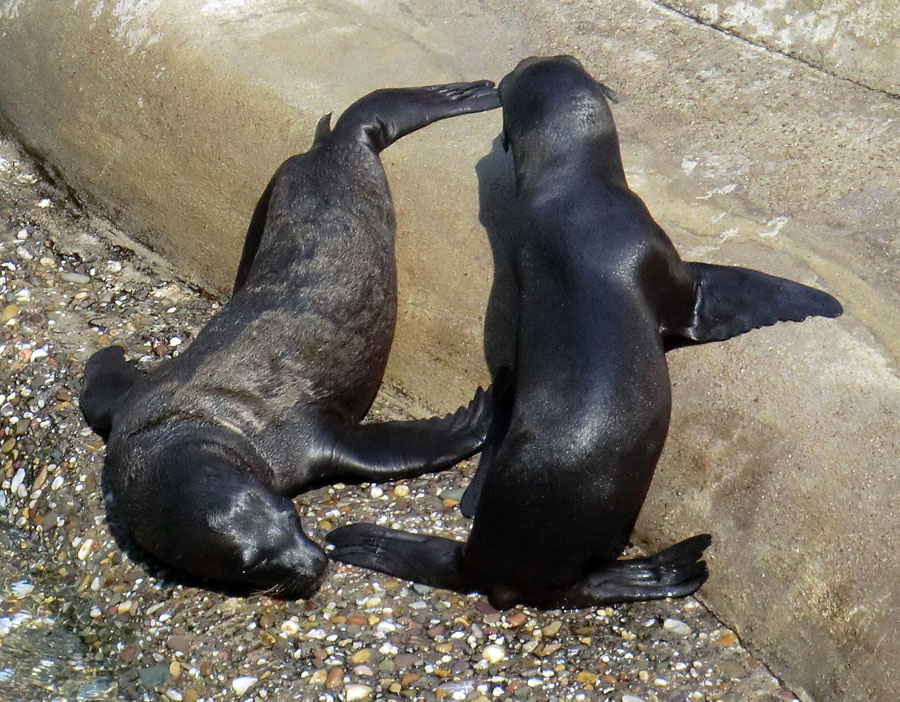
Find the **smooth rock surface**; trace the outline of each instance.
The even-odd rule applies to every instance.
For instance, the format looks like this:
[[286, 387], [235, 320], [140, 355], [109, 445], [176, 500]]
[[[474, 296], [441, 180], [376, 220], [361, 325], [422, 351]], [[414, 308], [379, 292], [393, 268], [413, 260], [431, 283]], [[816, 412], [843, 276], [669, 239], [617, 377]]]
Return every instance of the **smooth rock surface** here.
[[741, 0], [662, 0], [663, 4], [707, 24], [727, 31], [755, 43], [790, 55], [830, 73], [894, 95], [900, 95], [900, 2], [896, 0], [869, 0], [850, 4], [844, 0], [777, 0], [773, 2], [756, 2]]
[[[674, 408], [670, 437], [637, 532], [654, 549], [703, 530], [715, 535], [704, 599], [803, 696], [824, 700], [896, 699], [900, 694], [898, 518], [900, 443], [900, 245], [897, 234], [900, 217], [900, 102], [889, 95], [862, 87], [708, 28], [646, 0], [610, 4], [537, 1], [529, 3], [411, 0], [400, 6], [387, 3], [86, 0], [57, 3], [0, 1], [0, 111], [4, 125], [68, 183], [78, 198], [113, 218], [174, 263], [182, 275], [224, 292], [229, 287], [252, 206], [279, 161], [310, 144], [314, 121], [374, 88], [487, 77], [498, 80], [525, 54], [573, 53], [622, 97], [615, 111], [629, 181], [687, 258], [745, 265], [824, 287], [843, 301], [843, 318], [777, 325], [722, 344], [679, 350], [670, 355]], [[476, 383], [485, 381], [480, 336], [492, 269], [490, 252], [478, 223], [478, 189], [489, 191], [510, 166], [493, 142], [501, 121], [496, 112], [443, 122], [403, 140], [383, 155], [397, 208], [401, 315], [387, 379], [427, 405], [446, 411], [468, 400]], [[26, 296], [6, 301], [26, 308]]]

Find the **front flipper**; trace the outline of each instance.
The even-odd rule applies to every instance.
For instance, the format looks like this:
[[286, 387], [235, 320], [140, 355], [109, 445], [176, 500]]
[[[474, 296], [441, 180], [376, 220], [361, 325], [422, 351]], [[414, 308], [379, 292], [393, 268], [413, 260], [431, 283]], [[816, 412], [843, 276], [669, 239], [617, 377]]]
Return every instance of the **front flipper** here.
[[771, 325], [781, 321], [801, 321], [811, 316], [838, 317], [844, 310], [835, 298], [825, 292], [782, 278], [745, 268], [691, 262], [686, 264], [693, 276], [696, 301], [691, 320], [667, 325], [664, 331], [666, 350], [692, 343], [703, 343], [728, 339], [756, 328]]
[[320, 477], [330, 482], [382, 481], [415, 476], [443, 470], [477, 453], [482, 447], [490, 427], [493, 413], [493, 388], [486, 392], [479, 388], [471, 402], [454, 413], [440, 418], [343, 426], [335, 430], [337, 435], [330, 458]]
[[627, 602], [687, 596], [696, 591], [709, 577], [705, 562], [700, 560], [704, 551], [711, 544], [711, 535], [704, 534], [692, 537], [649, 557], [611, 562], [593, 571], [573, 587], [558, 594], [542, 605], [548, 607], [568, 606], [573, 607], [585, 607]]
[[334, 560], [344, 563], [367, 568], [414, 582], [464, 593], [472, 592], [477, 589], [471, 577], [462, 568], [462, 551], [464, 543], [438, 537], [410, 533], [364, 523], [357, 523], [335, 529], [327, 534], [326, 540], [335, 547], [328, 555]]
[[144, 374], [132, 363], [124, 360], [124, 349], [120, 346], [110, 346], [94, 353], [88, 360], [85, 367], [82, 389], [79, 399], [80, 408], [89, 426], [106, 441], [112, 428], [113, 415], [119, 403], [131, 388]]
[[500, 107], [499, 96], [491, 81], [484, 80], [470, 83], [457, 83], [411, 88], [400, 88], [376, 90], [353, 103], [339, 118], [333, 133], [338, 136], [345, 136], [365, 140], [378, 153], [403, 136], [439, 120], [463, 114], [475, 113]]

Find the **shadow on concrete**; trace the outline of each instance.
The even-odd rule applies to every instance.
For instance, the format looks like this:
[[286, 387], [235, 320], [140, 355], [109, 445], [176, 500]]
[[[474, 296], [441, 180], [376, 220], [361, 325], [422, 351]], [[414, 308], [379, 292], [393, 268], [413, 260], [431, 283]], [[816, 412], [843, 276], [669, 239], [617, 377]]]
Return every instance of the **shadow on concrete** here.
[[504, 152], [499, 134], [493, 141], [491, 151], [476, 164], [479, 200], [479, 220], [486, 231], [492, 254], [494, 274], [485, 315], [483, 347], [486, 361], [491, 377], [495, 378], [499, 369], [505, 367], [514, 368], [519, 311], [517, 298], [519, 293], [515, 273], [504, 243], [516, 236], [520, 226], [519, 214], [516, 202], [515, 172], [512, 154]]

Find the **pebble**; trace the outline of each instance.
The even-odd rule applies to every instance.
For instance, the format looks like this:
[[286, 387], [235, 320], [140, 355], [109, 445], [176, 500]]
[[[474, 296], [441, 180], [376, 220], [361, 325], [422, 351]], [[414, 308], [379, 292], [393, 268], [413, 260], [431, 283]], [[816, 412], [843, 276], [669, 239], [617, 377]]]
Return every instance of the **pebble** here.
[[728, 647], [736, 645], [738, 643], [738, 639], [734, 633], [729, 631], [724, 634], [716, 639], [716, 644], [723, 647]]
[[161, 665], [155, 665], [142, 668], [139, 672], [139, 679], [142, 686], [147, 689], [152, 690], [157, 688], [167, 681], [169, 676], [167, 666]]
[[543, 628], [542, 632], [544, 636], [551, 637], [556, 635], [559, 631], [562, 625], [562, 622], [558, 620], [552, 622], [548, 625]]
[[288, 636], [293, 636], [300, 632], [300, 627], [298, 623], [290, 619], [288, 619], [282, 623], [280, 628], [281, 632]]
[[408, 486], [404, 485], [396, 485], [393, 490], [395, 497], [404, 498], [409, 496], [410, 490]]
[[622, 696], [622, 702], [646, 702], [643, 698], [633, 695], [627, 694]]
[[72, 283], [82, 285], [89, 283], [92, 279], [88, 276], [83, 274], [72, 272], [65, 272], [61, 274], [62, 280]]
[[497, 663], [505, 658], [506, 653], [503, 647], [495, 644], [492, 644], [485, 647], [482, 652], [482, 658], [488, 661], [488, 663], [493, 664]]
[[173, 689], [169, 689], [164, 693], [166, 698], [174, 702], [183, 702], [184, 697], [180, 691]]
[[666, 618], [663, 623], [663, 628], [673, 633], [684, 636], [691, 634], [692, 630], [686, 623], [680, 620], [672, 618]]
[[15, 494], [23, 483], [25, 476], [25, 468], [19, 468], [15, 474], [10, 484], [10, 492]]
[[344, 690], [344, 695], [346, 702], [352, 702], [355, 700], [362, 700], [367, 699], [371, 696], [372, 688], [366, 685], [358, 684], [353, 684], [345, 686]]
[[91, 551], [93, 547], [94, 543], [93, 539], [89, 538], [84, 540], [81, 544], [78, 549], [77, 554], [78, 559], [83, 561], [87, 558]]
[[166, 647], [174, 651], [185, 653], [191, 649], [192, 641], [190, 636], [186, 635], [180, 635], [176, 634], [169, 637], [166, 641]]
[[21, 308], [14, 304], [7, 304], [0, 312], [0, 324], [4, 324], [17, 317]]
[[367, 649], [363, 649], [354, 653], [350, 656], [350, 660], [355, 664], [359, 664], [368, 662], [371, 656], [371, 650]]
[[328, 672], [324, 683], [326, 688], [331, 689], [336, 689], [341, 686], [343, 680], [344, 672], [343, 668], [337, 666], [331, 668]]
[[231, 686], [235, 694], [239, 696], [243, 695], [254, 685], [258, 682], [258, 678], [250, 676], [241, 676], [243, 677], [238, 677], [232, 680]]
[[10, 589], [15, 598], [20, 599], [25, 597], [34, 591], [34, 585], [24, 580], [13, 582]]
[[373, 486], [370, 490], [370, 497], [376, 499], [381, 497], [384, 493], [383, 489], [377, 486]]
[[460, 502], [466, 489], [462, 487], [446, 488], [440, 492], [439, 497], [446, 500], [452, 500], [456, 502]]

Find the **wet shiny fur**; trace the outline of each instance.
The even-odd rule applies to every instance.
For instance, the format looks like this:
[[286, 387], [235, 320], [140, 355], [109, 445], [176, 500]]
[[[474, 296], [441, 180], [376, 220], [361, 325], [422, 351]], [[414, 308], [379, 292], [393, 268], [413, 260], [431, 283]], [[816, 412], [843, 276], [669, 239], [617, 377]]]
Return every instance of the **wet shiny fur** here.
[[304, 535], [290, 499], [305, 488], [325, 483], [387, 480], [443, 469], [481, 449], [491, 417], [486, 395], [479, 391], [471, 405], [444, 419], [359, 425], [379, 388], [391, 344], [396, 316], [395, 223], [392, 203], [379, 152], [402, 136], [440, 119], [499, 107], [494, 85], [484, 81], [420, 88], [377, 90], [347, 108], [332, 130], [329, 115], [320, 120], [312, 149], [285, 162], [274, 175], [252, 215], [232, 297], [182, 354], [143, 373], [125, 359], [122, 348], [111, 347], [93, 354], [85, 369], [81, 406], [88, 423], [108, 441], [103, 482], [112, 517], [141, 553], [212, 585], [291, 598], [308, 597], [317, 589], [328, 562], [321, 548]]
[[475, 517], [467, 543], [401, 532], [369, 524], [348, 525], [329, 533], [334, 559], [439, 587], [484, 592], [498, 608], [523, 603], [544, 607], [573, 607], [686, 595], [696, 590], [708, 576], [701, 554], [711, 541], [708, 535], [695, 536], [650, 557], [617, 561], [628, 540], [650, 484], [668, 430], [672, 392], [664, 353], [677, 346], [725, 339], [780, 320], [801, 320], [810, 315], [838, 316], [842, 307], [827, 293], [747, 269], [683, 262], [668, 238], [626, 183], [615, 126], [606, 99], [612, 92], [591, 78], [574, 57], [524, 59], [499, 85], [504, 120], [503, 141], [513, 152], [516, 179], [512, 225], [501, 229], [497, 251], [503, 251], [515, 285], [514, 334], [507, 335], [506, 348], [488, 347], [495, 359], [504, 358], [514, 381], [506, 407], [499, 411], [474, 480], [463, 498], [462, 509]]

